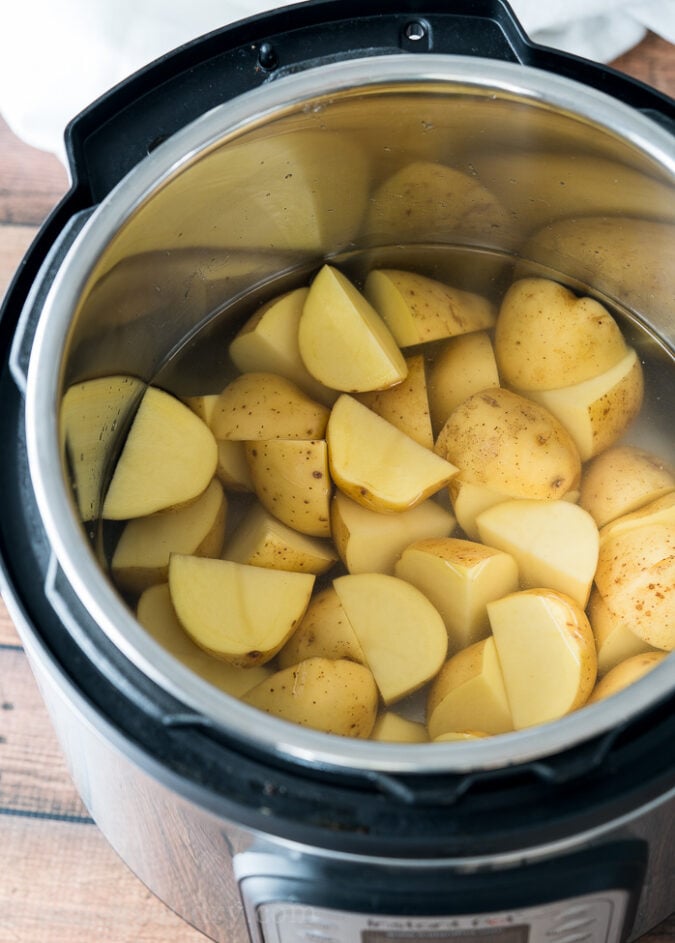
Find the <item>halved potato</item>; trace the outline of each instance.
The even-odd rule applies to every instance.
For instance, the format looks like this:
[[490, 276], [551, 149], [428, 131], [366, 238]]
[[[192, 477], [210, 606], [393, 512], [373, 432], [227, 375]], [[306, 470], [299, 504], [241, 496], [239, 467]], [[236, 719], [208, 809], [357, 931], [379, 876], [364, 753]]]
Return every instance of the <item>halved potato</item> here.
[[597, 527], [590, 514], [577, 505], [564, 500], [549, 501], [518, 499], [499, 503], [481, 513], [477, 518], [477, 526], [482, 541], [511, 555], [517, 563], [522, 588], [546, 587], [557, 590], [571, 597], [584, 609], [587, 603], [598, 559], [599, 539]]
[[428, 742], [429, 738], [424, 724], [410, 720], [391, 711], [383, 711], [377, 718], [370, 736], [372, 740], [383, 742], [415, 743]]
[[266, 663], [279, 651], [303, 616], [309, 602], [315, 577], [310, 574], [268, 569], [229, 561], [174, 554], [169, 563], [169, 583], [172, 602], [178, 618], [187, 633], [200, 647], [235, 666], [248, 667]]
[[213, 435], [205, 423], [185, 404], [173, 396], [155, 387], [148, 387], [143, 396], [114, 470], [101, 513], [104, 518], [115, 520], [140, 517], [191, 501], [204, 491], [214, 475], [217, 462], [217, 446]]
[[356, 738], [366, 738], [370, 735], [377, 715], [378, 691], [369, 669], [352, 661], [309, 658], [296, 665], [278, 671], [244, 695], [243, 699], [246, 703], [281, 719], [327, 733]]
[[457, 469], [449, 462], [422, 446], [349, 395], [341, 395], [333, 407], [326, 432], [331, 475], [336, 485], [348, 496], [363, 506], [378, 511], [402, 511], [417, 506], [445, 485], [456, 473]]
[[519, 589], [518, 568], [512, 556], [497, 549], [467, 540], [446, 537], [434, 539], [424, 539], [413, 542], [405, 549], [395, 567], [395, 575], [409, 582], [426, 595], [443, 617], [448, 635], [448, 655], [452, 654], [488, 636], [490, 629], [486, 606], [487, 602]]
[[405, 358], [408, 371], [406, 378], [398, 384], [385, 390], [364, 392], [356, 396], [359, 401], [423, 446], [432, 450], [434, 443], [427, 390], [425, 361], [423, 355], [416, 355]]
[[675, 649], [675, 525], [653, 523], [616, 533], [601, 542], [595, 582], [599, 592], [613, 616], [629, 625], [632, 631], [645, 642], [658, 649], [668, 651]]
[[318, 657], [336, 659], [347, 659], [366, 665], [366, 659], [357, 637], [348, 619], [338, 595], [332, 585], [325, 588], [313, 596], [301, 621], [278, 655], [279, 667], [288, 667], [310, 657]]
[[597, 683], [587, 703], [595, 703], [603, 699], [618, 693], [625, 688], [639, 680], [664, 660], [668, 655], [664, 652], [651, 651], [632, 655], [616, 665], [602, 678]]
[[614, 366], [605, 372], [580, 383], [555, 389], [529, 391], [528, 396], [550, 411], [569, 432], [578, 448], [581, 459], [585, 462], [612, 445], [624, 434], [640, 411], [643, 399], [644, 387], [642, 366], [635, 350], [629, 349], [622, 359]]
[[330, 533], [330, 503], [332, 484], [329, 472], [327, 443], [323, 440], [271, 439], [265, 441], [246, 442], [246, 456], [255, 492], [261, 504], [271, 513], [287, 525], [304, 534], [316, 537], [328, 537]]
[[482, 390], [500, 386], [500, 380], [491, 340], [489, 334], [483, 330], [450, 338], [435, 355], [429, 370], [427, 386], [432, 423], [435, 436], [439, 434], [450, 413], [469, 396]]
[[661, 458], [645, 450], [632, 445], [617, 445], [604, 451], [593, 459], [584, 470], [581, 482], [579, 504], [592, 515], [599, 528], [615, 519], [638, 509], [669, 492], [675, 491], [675, 474]]
[[619, 326], [605, 307], [591, 297], [579, 297], [566, 287], [550, 279], [533, 277], [518, 280], [508, 289], [501, 303], [495, 331], [494, 349], [500, 373], [505, 384], [522, 392], [560, 388], [592, 379], [615, 366], [626, 355], [626, 344]]
[[487, 487], [483, 485], [461, 480], [459, 475], [452, 479], [448, 486], [448, 491], [455, 516], [460, 527], [471, 540], [479, 541], [480, 537], [477, 525], [477, 518], [485, 510], [503, 501], [510, 500], [510, 495]]
[[593, 689], [597, 674], [597, 657], [592, 631], [583, 609], [569, 597], [552, 590], [538, 588], [516, 592], [488, 604], [488, 612], [515, 728], [520, 729], [558, 719], [583, 705]]
[[416, 273], [394, 269], [377, 269], [370, 272], [364, 285], [364, 294], [386, 323], [400, 347], [407, 347], [492, 327], [496, 319], [496, 309], [489, 300], [477, 294], [457, 289], [437, 280]]
[[230, 382], [221, 393], [212, 416], [211, 427], [218, 440], [263, 440], [276, 438], [293, 439], [311, 439], [323, 437], [330, 411], [322, 404], [312, 399], [291, 381], [277, 374], [259, 372], [242, 374]]
[[599, 532], [601, 544], [609, 538], [624, 532], [644, 526], [654, 524], [662, 524], [668, 526], [675, 526], [675, 489], [630, 513], [614, 519], [602, 527]]
[[218, 402], [219, 394], [205, 394], [187, 397], [183, 400], [193, 411], [203, 421], [210, 427], [214, 412]]
[[61, 430], [74, 480], [75, 491], [79, 512], [83, 521], [95, 520], [99, 515], [103, 497], [104, 477], [111, 448], [119, 431], [140, 399], [144, 384], [140, 379], [125, 375], [115, 375], [90, 380], [71, 386], [63, 396], [60, 412]]
[[595, 587], [591, 593], [587, 613], [595, 639], [598, 659], [598, 676], [602, 677], [619, 663], [632, 656], [654, 650], [651, 646], [640, 638], [631, 630], [630, 625], [623, 621], [610, 611], [599, 591]]
[[437, 673], [445, 659], [447, 648], [447, 634], [440, 614], [420, 591], [405, 581], [389, 575], [368, 573], [370, 574], [352, 574], [334, 579], [333, 585], [365, 656], [366, 663], [372, 672], [384, 703], [390, 705], [421, 687]]
[[298, 340], [301, 357], [307, 369], [319, 382], [335, 390], [353, 392], [387, 388], [403, 380], [407, 372], [405, 361], [393, 337], [380, 316], [355, 286], [339, 271], [330, 265], [324, 265], [312, 282], [298, 326]]
[[270, 675], [271, 670], [267, 665], [248, 668], [235, 667], [207, 653], [192, 641], [178, 620], [172, 604], [168, 584], [162, 583], [150, 587], [143, 592], [137, 603], [136, 618], [155, 640], [160, 644], [175, 658], [210, 684], [235, 697], [240, 697]]
[[320, 383], [308, 372], [301, 357], [298, 342], [298, 328], [309, 287], [301, 287], [287, 292], [266, 302], [243, 326], [230, 344], [229, 351], [231, 359], [240, 372], [267, 372], [280, 375], [293, 382], [313, 399], [328, 405], [334, 400], [337, 394]]
[[154, 583], [166, 583], [170, 556], [174, 552], [209, 557], [219, 556], [222, 549], [225, 533], [227, 505], [227, 499], [219, 482], [214, 478], [204, 492], [194, 501], [187, 505], [162, 511], [150, 516], [131, 520], [125, 525], [112, 556], [111, 571], [114, 580], [121, 588], [134, 593], [139, 593]]
[[403, 550], [412, 542], [423, 537], [443, 537], [451, 534], [455, 526], [455, 519], [452, 514], [435, 501], [429, 499], [410, 509], [394, 514], [383, 514], [362, 506], [338, 490], [334, 494], [331, 504], [331, 530], [333, 541], [342, 560], [350, 573], [378, 572], [392, 574], [397, 560]]
[[459, 468], [457, 479], [514, 497], [544, 499], [548, 500], [561, 497], [578, 484], [581, 467], [579, 453], [571, 436], [560, 422], [545, 408], [511, 391], [499, 387], [475, 393], [453, 410], [437, 439], [436, 452]]
[[217, 476], [226, 489], [237, 491], [248, 492], [254, 491], [254, 487], [246, 457], [245, 442], [240, 440], [217, 440], [218, 456], [216, 471]]
[[319, 575], [329, 570], [338, 559], [338, 555], [330, 541], [308, 536], [288, 526], [270, 513], [260, 503], [255, 503], [246, 512], [229, 539], [222, 554], [223, 558], [250, 565]]
[[432, 683], [428, 694], [426, 714], [429, 737], [434, 741], [444, 734], [467, 730], [478, 730], [493, 734], [511, 732], [514, 727], [498, 657], [493, 638], [488, 637], [454, 654], [444, 665]]

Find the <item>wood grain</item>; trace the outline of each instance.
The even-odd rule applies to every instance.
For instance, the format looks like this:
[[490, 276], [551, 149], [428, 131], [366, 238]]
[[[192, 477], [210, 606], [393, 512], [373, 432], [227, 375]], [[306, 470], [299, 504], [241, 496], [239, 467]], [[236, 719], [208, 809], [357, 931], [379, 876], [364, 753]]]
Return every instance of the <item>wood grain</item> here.
[[[72, 783], [17, 634], [4, 605], [0, 599], [0, 943], [166, 943], [197, 943], [206, 939], [157, 900], [115, 855], [84, 809]], [[68, 187], [68, 174], [54, 156], [34, 150], [15, 138], [0, 117], [0, 298], [38, 227]], [[640, 45], [615, 62], [614, 67], [675, 96], [675, 47], [650, 34]], [[641, 939], [640, 943], [675, 943], [675, 915]]]

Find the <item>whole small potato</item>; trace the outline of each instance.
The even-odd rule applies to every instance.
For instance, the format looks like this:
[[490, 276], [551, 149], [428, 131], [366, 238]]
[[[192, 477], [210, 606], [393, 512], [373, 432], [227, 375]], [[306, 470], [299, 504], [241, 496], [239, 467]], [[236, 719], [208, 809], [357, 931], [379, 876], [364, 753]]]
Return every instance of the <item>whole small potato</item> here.
[[578, 451], [568, 432], [545, 408], [511, 391], [498, 387], [481, 391], [469, 397], [452, 412], [437, 439], [436, 452], [460, 469], [457, 478], [463, 482], [479, 484], [513, 498], [558, 499], [577, 486], [580, 477], [581, 463]]

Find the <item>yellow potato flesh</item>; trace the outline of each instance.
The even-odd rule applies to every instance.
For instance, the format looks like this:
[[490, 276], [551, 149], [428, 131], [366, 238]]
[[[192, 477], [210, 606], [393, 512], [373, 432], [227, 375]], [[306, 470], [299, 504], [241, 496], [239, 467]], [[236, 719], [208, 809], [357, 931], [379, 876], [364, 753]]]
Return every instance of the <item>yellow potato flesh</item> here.
[[332, 487], [329, 473], [327, 443], [323, 440], [297, 440], [271, 439], [267, 441], [255, 441], [246, 443], [246, 456], [255, 491], [261, 504], [271, 513], [287, 525], [304, 534], [316, 537], [328, 537], [330, 533], [330, 502]]
[[455, 528], [455, 517], [433, 500], [429, 499], [410, 509], [396, 514], [382, 514], [364, 507], [337, 490], [333, 497], [331, 505], [331, 531], [333, 540], [342, 560], [350, 573], [376, 572], [393, 574], [396, 562], [402, 551], [412, 542], [423, 537], [447, 537]]
[[588, 297], [579, 298], [567, 288], [551, 280], [540, 278], [525, 278], [517, 281], [509, 288], [502, 301], [495, 331], [495, 354], [504, 384], [522, 391], [554, 389], [589, 380], [614, 367], [626, 354], [626, 344], [618, 324], [601, 304]]
[[338, 556], [329, 542], [304, 535], [281, 522], [259, 504], [254, 504], [247, 512], [228, 541], [223, 554], [224, 558], [241, 563], [275, 569], [312, 573], [316, 575], [326, 572], [337, 560]]
[[366, 280], [363, 293], [382, 317], [402, 348], [493, 327], [496, 316], [494, 306], [486, 299], [479, 295], [453, 288], [439, 281], [411, 272], [387, 269], [371, 271]]
[[406, 358], [408, 372], [406, 378], [398, 384], [383, 391], [372, 391], [356, 395], [359, 401], [423, 446], [432, 449], [434, 444], [427, 390], [425, 361], [421, 354]]
[[329, 413], [326, 407], [310, 398], [293, 383], [285, 378], [271, 373], [247, 373], [240, 375], [227, 385], [220, 395], [212, 416], [211, 427], [216, 439], [245, 440], [261, 440], [277, 438], [298, 439], [323, 438]]
[[409, 582], [423, 592], [443, 617], [448, 635], [448, 655], [489, 636], [490, 628], [487, 613], [487, 602], [518, 589], [518, 570], [515, 560], [507, 553], [473, 542], [456, 538], [421, 539], [405, 549], [395, 567], [395, 575]]
[[477, 526], [482, 541], [511, 555], [517, 562], [522, 588], [546, 587], [557, 590], [571, 597], [583, 608], [587, 603], [598, 559], [599, 545], [598, 530], [591, 516], [581, 508], [567, 501], [537, 501], [522, 499], [502, 502], [483, 512], [477, 517]]
[[447, 635], [442, 618], [427, 598], [414, 587], [404, 581], [388, 575], [368, 573], [364, 574], [352, 574], [335, 579], [333, 585], [365, 656], [366, 663], [373, 674], [384, 703], [388, 706], [420, 688], [436, 674], [445, 659], [447, 648]]
[[303, 615], [310, 599], [315, 577], [310, 574], [289, 572], [245, 565], [229, 561], [174, 554], [169, 563], [169, 583], [173, 605], [180, 622], [193, 641], [207, 651], [236, 666], [247, 667], [268, 662], [283, 645]]
[[502, 388], [495, 388], [475, 393], [453, 410], [436, 441], [436, 452], [459, 468], [458, 479], [513, 497], [544, 499], [548, 500], [561, 497], [578, 484], [581, 468], [579, 453], [572, 438], [561, 423], [546, 409], [517, 394]]
[[551, 590], [535, 589], [517, 592], [487, 604], [489, 616], [515, 729], [521, 729], [559, 719], [584, 704], [592, 691], [597, 676], [597, 659], [593, 635], [584, 611], [570, 598]]
[[577, 384], [556, 389], [529, 391], [529, 396], [552, 413], [570, 433], [579, 451], [582, 461], [587, 461], [616, 442], [626, 431], [639, 412], [643, 401], [643, 376], [639, 358], [632, 348], [614, 367], [602, 374]]
[[329, 404], [335, 399], [337, 394], [318, 382], [308, 371], [301, 357], [298, 342], [298, 327], [309, 288], [301, 287], [272, 300], [261, 307], [243, 327], [231, 343], [229, 349], [231, 359], [240, 372], [266, 372], [278, 374], [293, 382], [309, 396], [322, 403]]
[[144, 385], [138, 378], [123, 375], [98, 378], [74, 385], [66, 391], [61, 404], [61, 427], [74, 480], [78, 508], [83, 521], [95, 520], [99, 515], [106, 467], [115, 440], [131, 411], [140, 398]]
[[280, 667], [288, 667], [310, 657], [321, 657], [335, 659], [347, 659], [362, 664], [366, 663], [365, 656], [334, 587], [330, 585], [313, 596], [302, 620], [280, 652], [278, 658]]
[[367, 668], [352, 661], [317, 658], [309, 658], [296, 665], [280, 670], [248, 692], [243, 698], [245, 702], [276, 717], [328, 733], [359, 738], [369, 737], [377, 715], [378, 693], [372, 674]]
[[254, 487], [246, 458], [245, 442], [237, 440], [217, 440], [218, 454], [216, 474], [224, 486], [230, 490], [239, 491], [253, 491]]
[[385, 711], [377, 717], [370, 739], [383, 742], [414, 743], [428, 742], [428, 735], [424, 724], [409, 720], [391, 711]]
[[192, 554], [202, 556], [218, 556], [222, 548], [225, 534], [227, 499], [219, 482], [214, 479], [200, 496], [188, 505], [129, 521], [126, 525], [115, 548], [111, 563], [111, 571], [118, 585], [133, 592], [139, 592], [154, 583], [166, 582], [170, 555], [174, 553]]
[[625, 445], [611, 447], [594, 458], [584, 470], [581, 482], [579, 504], [593, 516], [599, 528], [615, 519], [638, 509], [675, 489], [675, 477], [672, 471], [661, 458], [635, 446]]
[[353, 392], [387, 388], [403, 380], [407, 372], [405, 361], [394, 339], [382, 319], [353, 284], [342, 273], [325, 264], [312, 282], [299, 323], [298, 334], [299, 349], [306, 368], [321, 383], [335, 390]]
[[102, 508], [102, 516], [107, 519], [119, 520], [139, 517], [193, 500], [204, 491], [214, 475], [217, 462], [217, 444], [209, 428], [181, 401], [159, 389], [148, 386], [141, 402], [116, 465]]
[[595, 583], [609, 610], [615, 617], [629, 625], [634, 633], [651, 646], [666, 651], [675, 650], [675, 525], [654, 523], [638, 527], [611, 535], [601, 543]]
[[498, 658], [493, 638], [489, 637], [474, 644], [453, 655], [444, 665], [430, 687], [427, 703], [427, 726], [430, 739], [435, 740], [444, 734], [467, 730], [480, 730], [490, 734], [506, 733], [513, 730], [513, 722]]
[[326, 432], [330, 469], [333, 480], [344, 493], [363, 506], [379, 511], [403, 511], [416, 506], [445, 485], [456, 473], [457, 469], [449, 462], [419, 444], [350, 396], [341, 395], [333, 407]]
[[601, 544], [611, 537], [630, 530], [653, 524], [662, 524], [668, 526], [675, 526], [675, 489], [657, 499], [641, 507], [637, 510], [614, 519], [600, 529], [600, 540]]
[[469, 396], [482, 390], [500, 386], [500, 381], [490, 335], [482, 330], [473, 333], [457, 336], [447, 341], [434, 357], [430, 368], [427, 386], [432, 423], [435, 436], [439, 434], [450, 413]]
[[147, 588], [138, 599], [136, 614], [137, 620], [150, 634], [159, 643], [175, 658], [208, 683], [235, 697], [240, 697], [270, 675], [271, 669], [266, 666], [240, 668], [230, 665], [206, 652], [192, 641], [178, 621], [171, 600], [168, 584], [164, 583]]
[[469, 538], [475, 541], [480, 539], [477, 523], [478, 516], [485, 510], [511, 497], [507, 494], [491, 489], [479, 484], [463, 481], [457, 475], [449, 484], [448, 489], [453, 509], [459, 525]]

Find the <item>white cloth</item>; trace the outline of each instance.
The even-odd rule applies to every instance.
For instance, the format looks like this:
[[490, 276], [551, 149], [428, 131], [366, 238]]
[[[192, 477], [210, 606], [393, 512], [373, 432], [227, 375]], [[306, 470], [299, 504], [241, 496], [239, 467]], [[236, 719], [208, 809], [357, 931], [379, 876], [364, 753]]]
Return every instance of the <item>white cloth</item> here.
[[[103, 92], [160, 55], [204, 33], [254, 13], [289, 4], [290, 0], [155, 0], [24, 0], [6, 5], [0, 15], [0, 112], [17, 135], [32, 145], [64, 157], [63, 132], [68, 121]], [[531, 40], [602, 62], [610, 61], [641, 41], [648, 28], [675, 44], [675, 0], [512, 0], [511, 6]]]

